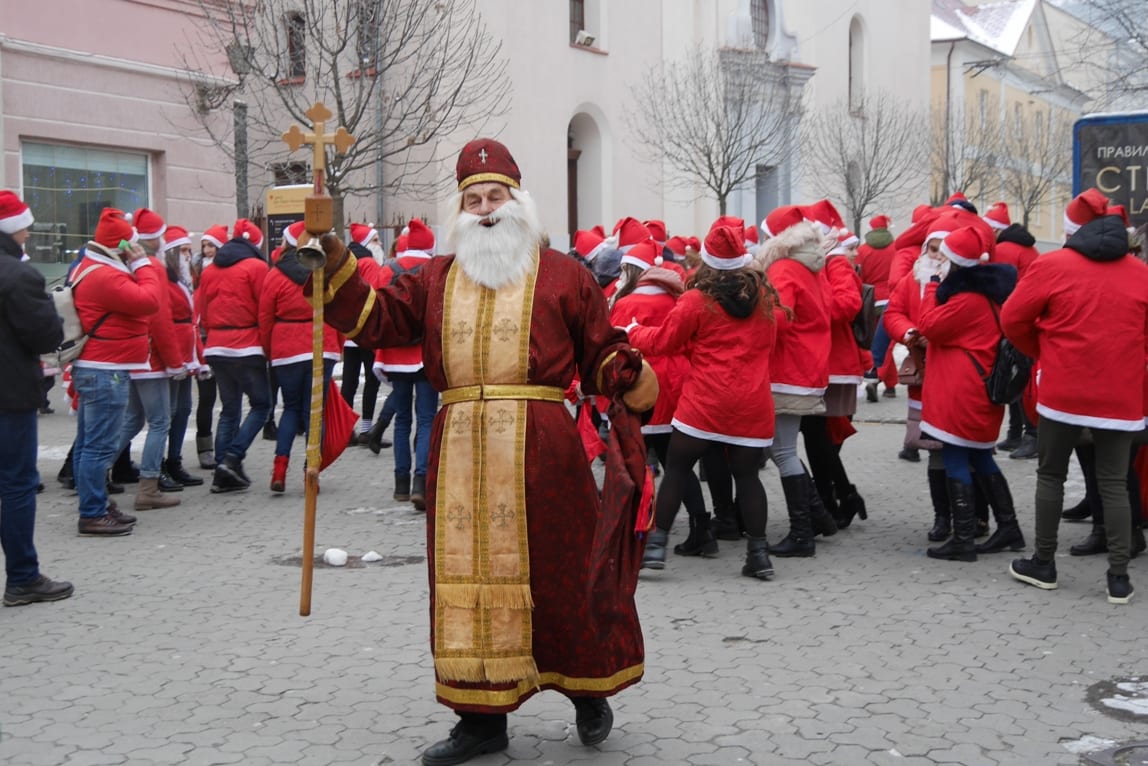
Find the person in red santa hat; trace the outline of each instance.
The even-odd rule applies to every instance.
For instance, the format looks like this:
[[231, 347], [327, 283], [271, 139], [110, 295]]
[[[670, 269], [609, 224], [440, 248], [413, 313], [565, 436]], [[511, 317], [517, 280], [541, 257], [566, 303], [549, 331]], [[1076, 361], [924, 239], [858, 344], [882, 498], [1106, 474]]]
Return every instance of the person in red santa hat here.
[[[1003, 418], [1004, 407], [989, 401], [983, 377], [994, 365], [1001, 336], [1000, 307], [1016, 284], [1016, 268], [989, 263], [992, 238], [979, 227], [961, 227], [944, 236], [937, 258], [922, 258], [916, 267], [929, 278], [922, 301], [919, 330], [927, 339], [921, 430], [941, 443], [952, 524], [952, 537], [943, 545], [926, 550], [930, 558], [974, 562], [978, 554], [1021, 549], [1026, 544], [1017, 522], [1009, 485], [992, 456]], [[997, 528], [984, 544], [976, 544], [975, 492], [970, 467], [996, 518]]]
[[[1039, 415], [1035, 554], [1029, 559], [1016, 559], [1009, 568], [1013, 578], [1046, 590], [1059, 586], [1054, 558], [1068, 461], [1084, 427], [1092, 431], [1096, 479], [1103, 506], [1108, 551], [1107, 598], [1110, 603], [1127, 604], [1134, 592], [1127, 570], [1132, 536], [1126, 479], [1133, 436], [1143, 428], [1145, 409], [1143, 399], [1148, 351], [1148, 267], [1129, 253], [1128, 233], [1120, 216], [1110, 214], [1107, 197], [1092, 188], [1072, 199], [1065, 212], [1066, 247], [1036, 258], [1001, 314], [1005, 333], [1020, 351], [1036, 359], [1040, 369], [1036, 394]], [[1111, 389], [1094, 385], [1095, 360], [1104, 359], [1107, 375], [1137, 395], [1113, 396]]]
[[[380, 381], [373, 371], [374, 354], [368, 350], [361, 350], [353, 341], [344, 340], [342, 378], [340, 392], [347, 404], [353, 407], [361, 376], [363, 380], [363, 392], [359, 435], [352, 437], [351, 444], [367, 444], [377, 404]], [[365, 281], [376, 287], [381, 286], [381, 266], [386, 256], [378, 232], [372, 224], [352, 223], [348, 230], [350, 236], [348, 246], [356, 257], [359, 270]]]
[[[859, 245], [855, 263], [862, 283], [873, 285], [875, 302], [879, 315], [883, 312], [894, 284], [890, 282], [890, 272], [895, 255], [894, 238], [890, 231], [891, 222], [888, 216], [878, 215], [871, 218], [869, 222], [870, 229], [865, 235], [863, 243]], [[867, 370], [865, 377], [867, 402], [877, 402], [877, 382], [884, 382], [886, 393], [895, 395], [897, 376], [896, 364], [888, 351], [890, 339], [883, 322], [879, 319], [871, 347], [874, 357], [884, 358], [885, 362], [880, 370], [876, 369]]]
[[[196, 409], [196, 447], [200, 468], [213, 471], [216, 466], [213, 431], [214, 421], [214, 411], [217, 395], [217, 387], [209, 366], [204, 363], [196, 373], [197, 400]], [[192, 263], [192, 290], [198, 290], [203, 268], [211, 263], [219, 249], [229, 239], [225, 225], [217, 224], [208, 228], [201, 237], [198, 257], [193, 254]], [[194, 322], [197, 334], [199, 359], [203, 360], [202, 352], [206, 338], [206, 329], [202, 324], [197, 306]]]
[[[394, 284], [374, 291], [359, 275], [353, 259], [334, 235], [324, 235], [330, 300], [325, 319], [363, 346], [420, 344], [427, 380], [444, 395], [432, 435], [427, 476], [427, 511], [433, 651], [438, 699], [461, 715], [450, 735], [423, 754], [423, 764], [453, 764], [507, 748], [506, 715], [539, 690], [554, 689], [574, 700], [578, 740], [590, 746], [607, 738], [614, 719], [607, 698], [642, 678], [642, 639], [634, 597], [642, 546], [633, 529], [647, 471], [637, 412], [652, 408], [657, 398], [657, 377], [620, 330], [611, 326], [601, 291], [585, 268], [559, 252], [539, 249], [541, 229], [532, 198], [521, 190], [521, 174], [507, 147], [492, 139], [478, 139], [462, 147], [457, 166], [458, 193], [448, 235], [455, 255], [429, 259], [417, 273], [401, 275]], [[577, 370], [585, 392], [612, 398], [611, 456], [601, 496], [563, 397]]]
[[773, 444], [774, 424], [769, 370], [770, 352], [776, 333], [775, 308], [780, 315], [777, 295], [759, 270], [752, 268], [753, 258], [744, 248], [744, 227], [713, 227], [704, 242], [701, 265], [690, 286], [658, 327], [648, 327], [635, 322], [629, 328], [631, 341], [640, 349], [654, 356], [688, 354], [691, 370], [674, 413], [665, 471], [656, 500], [655, 530], [650, 536], [642, 565], [656, 570], [664, 567], [668, 534], [697, 462], [716, 446], [724, 451], [737, 488], [738, 501], [748, 540], [742, 575], [764, 580], [774, 575], [766, 537], [767, 499], [758, 474], [761, 451]]

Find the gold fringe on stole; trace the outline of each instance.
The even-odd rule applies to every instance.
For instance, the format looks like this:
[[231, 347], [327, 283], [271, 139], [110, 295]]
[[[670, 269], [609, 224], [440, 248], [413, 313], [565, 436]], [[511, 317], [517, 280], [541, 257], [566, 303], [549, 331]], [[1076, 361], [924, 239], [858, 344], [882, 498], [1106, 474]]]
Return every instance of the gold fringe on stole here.
[[534, 605], [529, 584], [518, 584], [516, 585], [485, 585], [480, 587], [479, 598], [479, 604], [485, 609], [501, 609], [526, 610], [533, 609]]
[[436, 672], [440, 679], [448, 681], [481, 682], [488, 680], [484, 671], [484, 661], [480, 658], [450, 658], [436, 657], [434, 661]]
[[446, 584], [438, 583], [435, 587], [435, 598], [438, 603], [444, 606], [457, 608], [472, 609], [479, 605], [481, 597], [480, 592], [481, 587], [478, 583], [456, 584]]
[[535, 660], [530, 655], [517, 657], [501, 658], [491, 658], [484, 661], [486, 677], [491, 683], [506, 683], [524, 681], [532, 687], [539, 685], [540, 677]]

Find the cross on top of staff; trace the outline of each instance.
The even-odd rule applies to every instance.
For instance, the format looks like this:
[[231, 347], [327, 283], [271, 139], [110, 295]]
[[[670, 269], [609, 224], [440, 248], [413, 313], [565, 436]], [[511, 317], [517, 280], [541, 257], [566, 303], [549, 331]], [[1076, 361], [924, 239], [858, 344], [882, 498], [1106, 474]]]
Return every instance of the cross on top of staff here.
[[282, 135], [282, 139], [294, 152], [305, 145], [313, 147], [313, 169], [317, 171], [325, 171], [325, 147], [332, 144], [338, 153], [345, 153], [355, 140], [344, 127], [340, 126], [333, 134], [325, 133], [326, 123], [334, 116], [326, 106], [320, 102], [316, 102], [305, 114], [312, 122], [313, 126], [311, 132], [305, 132], [295, 125]]

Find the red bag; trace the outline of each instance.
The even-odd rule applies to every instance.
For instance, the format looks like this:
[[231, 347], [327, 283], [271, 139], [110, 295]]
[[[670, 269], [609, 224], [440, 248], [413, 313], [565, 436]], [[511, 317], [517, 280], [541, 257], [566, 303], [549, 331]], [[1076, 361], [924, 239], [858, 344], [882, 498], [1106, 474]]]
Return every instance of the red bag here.
[[607, 450], [606, 445], [599, 436], [598, 429], [594, 426], [591, 415], [591, 406], [588, 400], [581, 404], [577, 421], [577, 427], [588, 462], [592, 462]]
[[343, 452], [346, 448], [359, 416], [344, 399], [336, 386], [329, 383], [324, 405], [320, 471], [332, 464]]

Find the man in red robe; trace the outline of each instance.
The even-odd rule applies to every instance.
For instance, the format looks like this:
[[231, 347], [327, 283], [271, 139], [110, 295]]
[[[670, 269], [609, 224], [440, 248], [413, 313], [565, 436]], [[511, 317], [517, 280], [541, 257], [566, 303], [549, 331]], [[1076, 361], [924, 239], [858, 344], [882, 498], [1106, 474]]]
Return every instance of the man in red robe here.
[[[363, 347], [421, 344], [427, 378], [443, 397], [434, 425], [427, 476], [427, 504], [431, 626], [437, 698], [461, 717], [448, 738], [431, 746], [421, 758], [427, 766], [455, 764], [508, 747], [505, 716], [537, 691], [554, 688], [574, 701], [579, 739], [588, 746], [606, 739], [614, 718], [606, 698], [640, 679], [645, 665], [642, 636], [633, 598], [642, 543], [634, 528], [640, 490], [617, 492], [620, 483], [633, 490], [644, 467], [639, 429], [627, 413], [651, 409], [657, 396], [657, 379], [622, 331], [611, 326], [602, 292], [584, 266], [555, 251], [538, 248], [542, 232], [532, 199], [520, 189], [520, 170], [504, 145], [481, 138], [464, 147], [457, 162], [458, 200], [448, 234], [455, 255], [434, 258], [420, 270], [376, 291], [359, 278], [353, 259], [332, 234], [322, 238], [327, 260], [326, 320]], [[609, 467], [601, 500], [574, 423], [563, 403], [564, 392], [577, 373], [584, 391], [615, 398], [625, 444]]]

